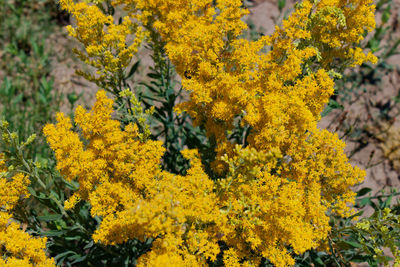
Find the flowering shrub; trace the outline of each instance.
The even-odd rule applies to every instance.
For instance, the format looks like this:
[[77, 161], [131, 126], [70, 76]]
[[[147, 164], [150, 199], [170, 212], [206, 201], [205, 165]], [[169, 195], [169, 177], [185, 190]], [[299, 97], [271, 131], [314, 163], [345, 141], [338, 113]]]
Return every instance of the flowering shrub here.
[[[79, 107], [75, 114], [75, 120], [82, 130], [82, 136], [86, 141], [82, 142], [78, 134], [71, 131], [72, 123], [62, 115], [58, 115], [56, 125], [47, 125], [44, 130], [58, 160], [57, 167], [68, 180], [78, 179], [79, 189], [65, 204], [70, 208], [80, 199], [90, 201], [92, 216], [101, 216], [102, 222], [92, 238], [105, 244], [123, 243], [129, 239], [154, 238], [152, 250], [139, 259], [139, 264], [157, 265], [162, 262], [166, 264], [197, 265], [215, 260], [220, 251], [219, 242], [223, 242], [225, 246], [223, 257], [225, 264], [230, 266], [244, 264], [258, 266], [264, 257], [279, 266], [295, 264], [288, 251], [288, 246], [297, 254], [315, 247], [326, 238], [330, 228], [328, 213], [348, 214], [347, 203], [353, 202], [354, 194], [349, 188], [363, 180], [364, 172], [351, 166], [343, 152], [343, 144], [336, 135], [316, 127], [321, 111], [333, 92], [333, 76], [338, 66], [353, 66], [369, 60], [377, 61], [371, 53], [365, 55], [356, 45], [363, 37], [364, 32], [374, 28], [374, 7], [370, 1], [322, 1], [316, 2], [304, 1], [272, 36], [263, 37], [254, 42], [242, 39], [240, 35], [247, 26], [240, 20], [247, 12], [238, 1], [218, 1], [214, 7], [212, 1], [110, 1], [115, 8], [121, 4], [128, 15], [118, 25], [96, 5], [63, 0], [61, 5], [77, 19], [76, 28], [69, 27], [69, 32], [85, 46], [85, 52], [77, 52], [80, 58], [98, 69], [95, 75], [83, 74], [86, 78], [106, 87], [111, 92], [121, 91], [119, 79], [143, 38], [158, 33], [164, 45], [165, 52], [182, 78], [182, 86], [192, 93], [189, 100], [177, 106], [177, 110], [188, 112], [194, 119], [194, 124], [204, 126], [208, 137], [216, 140], [217, 159], [212, 165], [219, 178], [213, 182], [202, 170], [199, 158], [193, 156], [193, 152], [184, 152], [193, 162], [186, 176], [175, 175], [161, 170], [160, 159], [164, 151], [159, 141], [138, 140], [138, 126], [129, 123], [122, 131], [119, 122], [111, 119], [112, 103], [101, 90], [91, 113], [86, 113]], [[228, 139], [236, 118], [250, 129], [243, 143], [235, 144]], [[128, 35], [134, 35], [133, 41], [128, 42]]]
[[[77, 72], [102, 88], [97, 94], [95, 103], [89, 112], [79, 106], [71, 118], [61, 113], [57, 114], [55, 124], [48, 124], [42, 129], [56, 157], [56, 167], [73, 195], [64, 192], [50, 193], [49, 201], [57, 206], [50, 209], [62, 212], [60, 216], [47, 218], [49, 227], [69, 229], [67, 224], [75, 224], [90, 241], [83, 249], [101, 248], [108, 252], [115, 248], [136, 242], [130, 250], [140, 251], [134, 262], [124, 261], [139, 266], [259, 266], [271, 263], [277, 266], [295, 265], [295, 256], [314, 249], [325, 250], [332, 230], [331, 218], [351, 216], [356, 194], [350, 188], [362, 182], [366, 172], [350, 165], [344, 151], [344, 144], [335, 133], [316, 128], [324, 107], [334, 92], [334, 83], [344, 68], [377, 61], [369, 51], [366, 55], [358, 44], [375, 25], [372, 0], [323, 0], [298, 3], [292, 15], [271, 35], [252, 41], [242, 38], [247, 25], [241, 20], [248, 12], [239, 0], [174, 0], [106, 0], [86, 1], [60, 0], [61, 7], [75, 18], [75, 26], [68, 26], [69, 33], [83, 45], [84, 50], [75, 50], [78, 57], [92, 68], [93, 72]], [[175, 105], [174, 88], [168, 86], [168, 113], [156, 105], [145, 111], [132, 91], [129, 79], [136, 64], [128, 71], [131, 61], [142, 43], [147, 43], [152, 50], [156, 68], [167, 71], [150, 76], [163, 82], [165, 72], [170, 80], [169, 62], [173, 65], [181, 80], [182, 88], [190, 93], [190, 97]], [[180, 113], [188, 113], [204, 134], [203, 139], [209, 146], [182, 144], [193, 149], [178, 151], [189, 163], [190, 167], [180, 169], [179, 173], [162, 159], [171, 142], [180, 142], [166, 137]], [[95, 222], [95, 231], [86, 230], [79, 218], [84, 216], [86, 203]], [[154, 120], [165, 120], [163, 133], [166, 144], [154, 138]], [[112, 16], [115, 10], [125, 15], [118, 20]], [[74, 257], [75, 262], [84, 261], [88, 254]], [[146, 87], [156, 92], [152, 85], [160, 84], [154, 82]], [[147, 249], [136, 244], [150, 244]], [[112, 93], [113, 98], [108, 98], [106, 92]], [[362, 229], [363, 221], [356, 225]], [[57, 221], [65, 217], [67, 222]], [[394, 241], [389, 243], [394, 250]]]
[[[88, 114], [80, 106], [75, 112], [76, 123], [81, 127], [84, 143], [76, 132], [71, 131], [72, 125], [69, 119], [58, 113], [56, 125], [47, 125], [44, 129], [58, 162], [57, 167], [67, 180], [79, 179], [79, 189], [65, 204], [66, 208], [72, 208], [80, 199], [88, 201], [92, 205], [91, 214], [103, 218], [100, 226], [93, 236], [93, 240], [107, 244], [122, 243], [134, 238], [144, 241], [145, 237], [155, 239], [151, 252], [144, 256], [144, 263], [158, 263], [195, 265], [215, 260], [220, 251], [217, 241], [224, 241], [229, 248], [224, 257], [225, 264], [233, 265], [252, 254], [247, 264], [258, 265], [264, 256], [277, 265], [294, 264], [284, 245], [290, 245], [296, 253], [301, 253], [317, 245], [329, 233], [327, 210], [340, 212], [347, 211], [346, 202], [352, 201], [354, 193], [348, 189], [355, 181], [348, 182], [336, 174], [332, 183], [318, 179], [318, 165], [312, 166], [316, 173], [311, 173], [302, 180], [289, 181], [286, 168], [291, 162], [277, 163], [282, 157], [277, 150], [267, 153], [237, 146], [232, 157], [225, 156], [223, 160], [230, 166], [227, 176], [214, 183], [204, 172], [195, 151], [183, 151], [184, 155], [193, 162], [186, 176], [175, 175], [161, 170], [160, 159], [164, 151], [161, 142], [149, 140], [139, 141], [137, 124], [129, 124], [122, 131], [119, 121], [111, 119], [113, 101], [107, 98], [104, 91], [98, 91], [96, 103]], [[342, 168], [355, 176], [353, 168], [340, 165], [344, 157], [334, 154], [339, 160], [330, 162], [333, 170]], [[308, 157], [315, 153], [319, 155], [328, 148], [318, 143], [314, 147], [310, 145]], [[308, 136], [311, 144], [314, 136]], [[329, 195], [324, 200], [320, 195]], [[317, 162], [321, 157], [314, 156]]]

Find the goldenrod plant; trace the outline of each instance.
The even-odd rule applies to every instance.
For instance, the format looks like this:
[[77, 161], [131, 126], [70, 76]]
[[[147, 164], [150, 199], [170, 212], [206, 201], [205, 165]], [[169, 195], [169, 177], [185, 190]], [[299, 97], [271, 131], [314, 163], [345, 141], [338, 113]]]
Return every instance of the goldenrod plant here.
[[[22, 148], [16, 141], [8, 154], [10, 159], [17, 158], [18, 166], [36, 186], [28, 186], [32, 199], [46, 208], [39, 215], [33, 207], [29, 212], [15, 213], [21, 223], [27, 213], [28, 227], [39, 236], [47, 237], [48, 252], [58, 265], [105, 266], [276, 266], [347, 264], [358, 259], [374, 264], [390, 262], [382, 253], [382, 247], [389, 247], [398, 263], [398, 214], [395, 207], [380, 207], [372, 217], [356, 220], [359, 195], [351, 188], [363, 182], [365, 171], [350, 164], [338, 135], [316, 127], [322, 112], [334, 93], [334, 86], [344, 70], [367, 62], [376, 63], [377, 59], [372, 53], [361, 48], [360, 43], [375, 26], [374, 14], [375, 6], [371, 0], [305, 0], [296, 4], [293, 13], [279, 25], [271, 36], [262, 36], [256, 40], [247, 40], [244, 33], [248, 26], [242, 20], [249, 12], [240, 0], [104, 0], [88, 1], [60, 0], [60, 7], [70, 13], [75, 22], [66, 29], [82, 46], [74, 50], [79, 59], [91, 67], [76, 72], [99, 87], [95, 102], [89, 111], [80, 105], [71, 116], [58, 113], [55, 122], [50, 122], [42, 129], [55, 156], [57, 173], [48, 165], [43, 167], [41, 162], [25, 160]], [[142, 48], [150, 49], [154, 63], [146, 80], [138, 82], [131, 79], [138, 70], [139, 61], [134, 59]], [[348, 244], [353, 244], [352, 253], [342, 256]], [[355, 257], [355, 253], [365, 253], [366, 257]], [[3, 260], [8, 264], [12, 261], [5, 256]], [[358, 233], [358, 243], [352, 242]], [[9, 133], [5, 125], [2, 130]]]

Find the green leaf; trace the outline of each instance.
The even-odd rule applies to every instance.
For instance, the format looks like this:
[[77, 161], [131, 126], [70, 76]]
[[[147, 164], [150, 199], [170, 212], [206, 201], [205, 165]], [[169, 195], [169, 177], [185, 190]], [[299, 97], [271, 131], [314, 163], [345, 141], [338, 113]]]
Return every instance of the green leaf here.
[[49, 197], [41, 192], [40, 191], [38, 195], [37, 193], [33, 188], [29, 187], [28, 188], [28, 192], [29, 190], [30, 194], [36, 198], [41, 199], [45, 199], [45, 200], [49, 199]]
[[315, 258], [315, 262], [321, 266], [326, 266], [320, 257], [316, 257], [318, 258]]
[[67, 94], [67, 98], [71, 106], [73, 106], [78, 99], [83, 95], [81, 94], [76, 94], [76, 92], [72, 92]]
[[135, 73], [137, 70], [140, 63], [140, 60], [138, 60], [131, 68], [127, 76], [126, 75], [126, 79], [128, 79], [132, 77]]
[[377, 52], [379, 49], [380, 42], [377, 39], [373, 38], [369, 41], [368, 46], [371, 50], [372, 53]]
[[371, 256], [365, 255], [355, 255], [351, 258], [351, 262], [362, 263], [367, 261], [370, 257]]
[[280, 11], [282, 11], [286, 4], [286, 0], [278, 0], [278, 7]]
[[50, 221], [54, 221], [58, 220], [62, 218], [62, 215], [60, 214], [53, 214], [49, 215], [39, 216], [37, 218], [41, 221], [45, 221], [49, 222]]
[[391, 13], [390, 14], [391, 7], [389, 4], [382, 14], [382, 17], [381, 18], [383, 23], [387, 23], [390, 17]]
[[13, 98], [12, 102], [13, 104], [17, 104], [17, 103], [21, 102], [21, 101], [23, 98], [23, 93], [20, 93], [20, 94]]
[[149, 77], [155, 79], [160, 79], [161, 77], [161, 75], [157, 73], [150, 73], [146, 75]]
[[51, 230], [49, 231], [43, 232], [42, 235], [48, 237], [59, 237], [64, 235], [65, 233], [65, 231], [61, 230]]
[[357, 193], [357, 197], [359, 197], [363, 196], [372, 191], [372, 189], [367, 187], [360, 189]]
[[76, 254], [77, 255], [75, 255], [68, 257], [68, 259], [74, 261], [72, 262], [70, 263], [73, 264], [84, 261], [86, 258], [86, 256], [84, 256]]
[[353, 241], [343, 240], [342, 241], [342, 242], [354, 248], [363, 248], [363, 247], [362, 245], [358, 243]]
[[363, 206], [370, 205], [371, 205], [372, 202], [369, 197], [365, 197], [367, 198], [364, 198], [359, 201], [359, 205]]
[[61, 253], [55, 256], [54, 259], [57, 261], [62, 258], [64, 258], [71, 254], [74, 254], [72, 255], [76, 254], [75, 252], [71, 251], [67, 251], [62, 253]]
[[342, 110], [345, 108], [336, 101], [331, 99], [330, 98], [329, 102], [321, 114], [321, 117], [324, 117], [329, 114], [332, 110], [337, 109], [342, 109]]
[[386, 201], [382, 203], [381, 208], [383, 209], [387, 207], [390, 207], [391, 206], [392, 198], [393, 200], [393, 195], [390, 195], [386, 200]]
[[93, 247], [94, 243], [92, 239], [87, 245], [85, 245], [83, 249], [85, 250], [90, 248]]

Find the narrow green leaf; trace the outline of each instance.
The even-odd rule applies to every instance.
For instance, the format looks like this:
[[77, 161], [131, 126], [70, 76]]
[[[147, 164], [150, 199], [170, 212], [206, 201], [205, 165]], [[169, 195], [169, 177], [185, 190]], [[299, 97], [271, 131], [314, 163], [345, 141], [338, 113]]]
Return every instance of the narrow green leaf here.
[[50, 215], [38, 216], [37, 218], [41, 221], [54, 221], [58, 220], [62, 218], [62, 215], [60, 214], [52, 214]]
[[357, 193], [357, 197], [359, 197], [363, 196], [372, 191], [372, 189], [367, 187], [360, 189]]
[[353, 241], [343, 240], [341, 241], [343, 242], [350, 246], [354, 248], [360, 248], [364, 247], [362, 245], [358, 243]]
[[128, 79], [132, 77], [135, 73], [137, 70], [140, 63], [140, 60], [136, 62], [131, 68], [127, 76], [126, 75], [126, 79]]

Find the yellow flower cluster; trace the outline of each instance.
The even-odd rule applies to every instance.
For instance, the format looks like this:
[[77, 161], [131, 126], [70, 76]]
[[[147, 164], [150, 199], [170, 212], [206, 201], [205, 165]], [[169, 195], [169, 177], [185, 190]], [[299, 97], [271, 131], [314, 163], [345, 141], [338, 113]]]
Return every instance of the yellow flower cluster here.
[[107, 98], [104, 91], [98, 91], [97, 100], [91, 112], [86, 112], [82, 107], [78, 107], [75, 114], [75, 120], [82, 130], [83, 142], [77, 132], [73, 132], [70, 120], [61, 113], [57, 115], [57, 125], [45, 125], [44, 132], [57, 157], [57, 167], [67, 180], [72, 180], [76, 178], [79, 183], [79, 190], [64, 204], [68, 209], [81, 199], [91, 203], [91, 214], [102, 218], [101, 225], [92, 238], [96, 241], [105, 244], [119, 244], [134, 238], [143, 241], [147, 238], [154, 238], [152, 250], [140, 259], [139, 266], [158, 266], [162, 263], [168, 266], [195, 266], [200, 263], [205, 263], [208, 258], [215, 260], [219, 250], [216, 233], [223, 222], [217, 206], [217, 198], [213, 191], [213, 183], [204, 172], [195, 151], [183, 151], [184, 156], [191, 161], [192, 165], [186, 176], [175, 175], [161, 170], [160, 165], [161, 158], [165, 150], [160, 141], [140, 141], [137, 125], [128, 124], [123, 131], [119, 122], [111, 118], [113, 101]]
[[303, 253], [308, 249], [317, 247], [320, 241], [326, 237], [330, 229], [327, 211], [333, 211], [337, 213], [347, 215], [349, 211], [346, 204], [353, 203], [355, 193], [348, 189], [357, 182], [361, 182], [364, 176], [364, 172], [353, 168], [347, 163], [347, 159], [343, 152], [344, 144], [325, 130], [314, 134], [309, 134], [307, 140], [297, 145], [301, 148], [292, 156], [283, 156], [278, 149], [272, 150], [268, 153], [247, 147], [236, 146], [232, 157], [227, 155], [223, 158], [229, 167], [228, 176], [218, 182], [218, 191], [225, 214], [228, 218], [226, 242], [237, 256], [236, 261], [237, 267], [240, 260], [251, 255], [255, 256], [249, 266], [258, 266], [262, 257], [267, 258], [277, 266], [293, 265], [294, 261], [286, 249], [290, 247], [298, 254]]
[[[11, 179], [7, 179], [8, 174], [8, 170], [3, 159], [0, 162], [0, 256], [0, 266], [11, 267], [44, 267], [55, 266], [54, 261], [46, 257], [45, 251], [46, 245], [46, 238], [35, 238], [20, 229], [22, 227], [16, 222], [12, 221], [12, 210], [23, 196], [25, 198], [29, 196], [27, 188], [29, 181], [28, 177], [20, 173], [15, 175]], [[1, 159], [5, 155], [0, 155]]]
[[374, 12], [375, 7], [370, 0], [352, 0], [348, 1], [338, 0], [322, 0], [317, 2], [315, 11], [311, 15], [308, 23], [313, 43], [320, 50], [325, 69], [337, 58], [342, 58], [350, 61], [347, 63], [351, 66], [359, 65], [366, 61], [376, 62], [376, 58], [369, 52], [366, 56], [360, 47], [352, 47], [353, 44], [357, 44], [364, 39], [364, 32], [372, 30], [375, 26]]
[[113, 101], [106, 97], [104, 91], [99, 91], [92, 111], [87, 113], [79, 106], [74, 118], [82, 130], [84, 141], [72, 129], [70, 119], [61, 114], [57, 115], [58, 124], [44, 127], [45, 133], [58, 161], [57, 167], [68, 180], [77, 179], [80, 185], [78, 191], [65, 203], [66, 207], [71, 207], [80, 199], [90, 201], [92, 216], [102, 216], [102, 222], [93, 239], [106, 244], [117, 244], [136, 238], [143, 241], [147, 238], [154, 238], [152, 250], [140, 259], [140, 265], [157, 266], [162, 263], [174, 266], [195, 266], [205, 263], [206, 259], [214, 260], [220, 251], [217, 241], [223, 241], [232, 248], [225, 256], [227, 262], [238, 262], [245, 258], [250, 266], [258, 265], [262, 257], [266, 257], [279, 266], [292, 264], [293, 260], [285, 248], [290, 245], [297, 254], [317, 245], [329, 232], [327, 210], [333, 207], [338, 211], [346, 211], [346, 202], [352, 202], [353, 192], [349, 190], [350, 186], [361, 180], [363, 173], [347, 164], [342, 143], [325, 131], [309, 134], [307, 140], [297, 145], [303, 149], [292, 157], [283, 157], [277, 149], [270, 153], [260, 152], [253, 148], [243, 148], [236, 146], [233, 157], [225, 156], [223, 160], [230, 166], [228, 176], [215, 184], [204, 172], [195, 151], [183, 151], [184, 156], [191, 160], [192, 165], [186, 176], [173, 175], [160, 169], [160, 160], [164, 151], [159, 141], [140, 141], [136, 125], [129, 125], [122, 130], [119, 122], [111, 119]]
[[[132, 58], [137, 51], [144, 37], [144, 31], [134, 22], [127, 16], [122, 19], [121, 23], [114, 23], [113, 17], [109, 15], [105, 15], [97, 6], [89, 4], [85, 2], [75, 3], [71, 0], [60, 0], [61, 7], [71, 13], [76, 20], [76, 27], [68, 26], [67, 29], [70, 35], [76, 39], [85, 46], [86, 53], [75, 49], [74, 51], [81, 60], [97, 69], [97, 76], [86, 72], [79, 71], [79, 73], [92, 82], [101, 81], [112, 78], [112, 74], [116, 73], [120, 75], [130, 62]], [[132, 41], [131, 35], [135, 36]]]
[[[223, 178], [215, 184], [202, 172], [199, 161], [193, 160], [193, 167], [184, 178], [160, 171], [159, 163], [163, 150], [158, 142], [138, 142], [136, 126], [129, 126], [123, 131], [119, 131], [119, 124], [110, 119], [111, 105], [102, 92], [91, 114], [86, 114], [81, 108], [76, 111], [76, 120], [89, 144], [86, 149], [77, 134], [72, 132], [69, 120], [59, 114], [57, 126], [46, 126], [45, 131], [56, 154], [60, 171], [70, 179], [78, 178], [80, 188], [76, 196], [92, 203], [94, 215], [103, 216], [103, 223], [94, 238], [105, 243], [119, 243], [131, 238], [157, 237], [152, 250], [140, 261], [151, 266], [168, 262], [172, 265], [201, 265], [208, 256], [212, 261], [219, 250], [214, 240], [223, 241], [229, 248], [224, 253], [224, 262], [230, 266], [257, 266], [264, 256], [277, 266], [291, 265], [295, 262], [286, 248], [291, 247], [297, 254], [317, 246], [327, 235], [329, 230], [327, 212], [347, 215], [349, 211], [346, 205], [355, 199], [350, 187], [362, 181], [365, 172], [351, 166], [343, 151], [344, 145], [335, 134], [316, 128], [320, 114], [333, 92], [336, 66], [352, 66], [377, 59], [370, 53], [366, 54], [357, 46], [366, 31], [371, 31], [375, 26], [372, 0], [304, 0], [271, 36], [265, 36], [256, 41], [249, 41], [239, 37], [246, 26], [241, 19], [247, 13], [240, 0], [116, 0], [111, 2], [114, 6], [123, 5], [130, 18], [140, 22], [145, 29], [156, 29], [165, 44], [165, 51], [182, 78], [182, 86], [191, 93], [190, 100], [178, 106], [177, 110], [185, 110], [193, 117], [195, 124], [205, 126], [208, 136], [216, 139], [218, 160], [214, 163], [214, 168]], [[231, 142], [229, 134], [238, 118], [250, 129], [245, 148]], [[85, 30], [86, 25], [78, 26], [76, 31]], [[190, 205], [199, 205], [196, 210], [190, 211]], [[65, 7], [81, 5], [70, 2]], [[80, 11], [75, 10], [75, 17], [80, 17]], [[176, 189], [187, 187], [189, 191]]]

